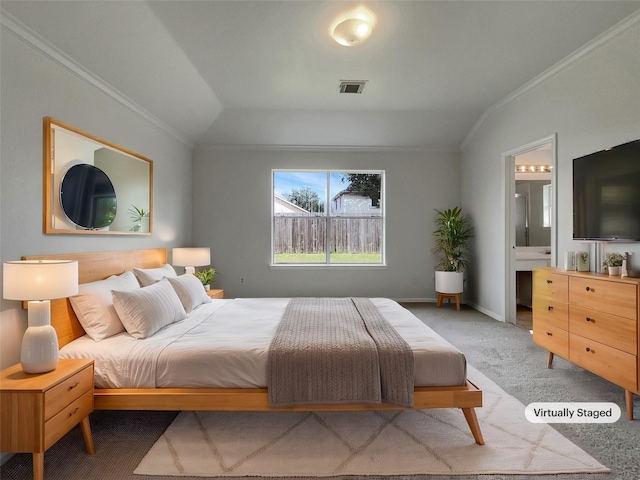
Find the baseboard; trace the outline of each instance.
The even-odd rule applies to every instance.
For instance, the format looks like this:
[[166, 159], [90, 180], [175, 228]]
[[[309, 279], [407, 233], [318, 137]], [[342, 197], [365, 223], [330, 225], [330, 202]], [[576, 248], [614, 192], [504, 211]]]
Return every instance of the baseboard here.
[[501, 316], [493, 312], [479, 306], [473, 303], [467, 303], [468, 306], [494, 319], [501, 322], [505, 322], [504, 318]]
[[399, 303], [435, 303], [435, 298], [394, 298], [391, 300], [393, 300]]

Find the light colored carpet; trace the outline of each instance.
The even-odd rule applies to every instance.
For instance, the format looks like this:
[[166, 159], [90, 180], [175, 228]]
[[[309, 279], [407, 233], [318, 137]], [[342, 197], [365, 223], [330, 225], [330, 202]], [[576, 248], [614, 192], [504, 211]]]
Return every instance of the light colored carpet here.
[[316, 477], [344, 475], [479, 474], [535, 474], [609, 472], [607, 468], [546, 424], [531, 424], [525, 418], [523, 405], [478, 371], [470, 367], [468, 377], [483, 390], [483, 408], [476, 409], [486, 444], [482, 447], [475, 444], [460, 409], [446, 409], [411, 411], [309, 413], [303, 412], [182, 412], [159, 439], [135, 470], [134, 474], [184, 476], [289, 476]]

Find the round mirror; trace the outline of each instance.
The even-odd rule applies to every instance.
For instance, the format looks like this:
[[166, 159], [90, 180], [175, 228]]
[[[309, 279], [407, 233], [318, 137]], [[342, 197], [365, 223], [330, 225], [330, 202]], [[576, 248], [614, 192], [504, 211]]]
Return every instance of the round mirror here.
[[75, 224], [86, 229], [99, 229], [107, 227], [113, 223], [116, 215], [117, 205], [116, 194], [112, 183], [108, 176], [100, 169], [90, 164], [79, 164], [70, 168], [66, 173], [61, 183], [60, 198], [62, 208], [66, 216]]

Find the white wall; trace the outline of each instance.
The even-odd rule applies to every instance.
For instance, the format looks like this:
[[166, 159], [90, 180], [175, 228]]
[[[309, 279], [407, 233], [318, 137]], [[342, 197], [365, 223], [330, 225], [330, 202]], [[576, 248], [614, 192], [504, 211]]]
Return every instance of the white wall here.
[[[558, 259], [567, 251], [581, 250], [581, 244], [572, 240], [572, 159], [605, 148], [640, 138], [640, 15], [635, 15], [634, 20], [618, 33], [587, 54], [491, 112], [484, 122], [465, 143], [461, 160], [462, 205], [476, 220], [476, 243], [469, 269], [471, 277], [466, 295], [471, 302], [487, 313], [497, 318], [505, 319], [504, 180], [504, 168], [502, 154], [555, 133], [557, 137], [558, 171]], [[636, 268], [640, 268], [640, 244], [608, 244], [607, 251], [627, 251], [635, 253]], [[595, 248], [591, 246], [591, 269], [595, 269]]]
[[[0, 68], [1, 123], [0, 180], [0, 256], [2, 261], [17, 260], [23, 255], [146, 248], [189, 244], [191, 239], [191, 217], [187, 212], [191, 212], [191, 148], [184, 144], [44, 56], [37, 51], [3, 30], [1, 35]], [[43, 235], [43, 174], [42, 170], [43, 120], [44, 116], [50, 116], [97, 136], [134, 151], [154, 161], [154, 232], [152, 236]], [[26, 314], [19, 302], [2, 300], [0, 317], [0, 369], [19, 361], [19, 349], [26, 322]]]
[[[455, 152], [406, 152], [248, 149], [232, 148], [200, 148], [194, 153], [194, 219], [193, 232], [195, 245], [211, 247], [213, 264], [221, 275], [214, 282], [214, 288], [224, 288], [228, 297], [276, 296], [384, 296], [394, 298], [434, 299], [434, 258], [431, 252], [434, 214], [433, 208], [447, 208], [459, 203], [459, 155]], [[345, 267], [297, 268], [270, 268], [271, 200], [271, 171], [275, 169], [380, 169], [386, 171], [386, 254], [388, 267], [384, 268]], [[239, 277], [245, 277], [246, 285], [240, 285]]]

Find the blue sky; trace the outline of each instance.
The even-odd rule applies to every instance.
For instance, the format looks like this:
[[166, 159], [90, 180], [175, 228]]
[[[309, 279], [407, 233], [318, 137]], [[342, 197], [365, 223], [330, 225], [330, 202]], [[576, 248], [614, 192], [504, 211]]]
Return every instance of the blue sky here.
[[[294, 189], [299, 189], [308, 187], [315, 191], [323, 202], [326, 198], [326, 189], [327, 185], [326, 172], [305, 172], [283, 171], [276, 171], [274, 174], [274, 187], [275, 193], [281, 196], [289, 193]], [[341, 182], [341, 173], [330, 173], [330, 192], [332, 196], [345, 189], [350, 184]]]

